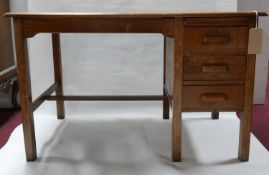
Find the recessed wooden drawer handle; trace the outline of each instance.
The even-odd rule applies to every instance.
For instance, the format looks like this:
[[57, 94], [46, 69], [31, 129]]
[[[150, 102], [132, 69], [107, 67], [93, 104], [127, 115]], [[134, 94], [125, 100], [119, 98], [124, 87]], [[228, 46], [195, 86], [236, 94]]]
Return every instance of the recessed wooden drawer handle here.
[[201, 67], [201, 71], [205, 73], [223, 73], [228, 72], [228, 65], [224, 63], [222, 64], [203, 64]]
[[226, 94], [216, 94], [206, 93], [208, 94], [203, 94], [200, 96], [200, 100], [206, 102], [217, 102], [226, 101], [228, 98]]
[[229, 43], [230, 39], [230, 37], [228, 36], [205, 36], [203, 39], [203, 43], [206, 44], [225, 44]]

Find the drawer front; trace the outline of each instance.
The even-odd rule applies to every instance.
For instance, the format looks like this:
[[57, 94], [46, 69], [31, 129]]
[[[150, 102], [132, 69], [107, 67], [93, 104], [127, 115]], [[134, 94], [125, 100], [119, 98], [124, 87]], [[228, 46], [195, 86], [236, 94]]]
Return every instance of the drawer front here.
[[243, 109], [244, 103], [244, 86], [242, 85], [228, 85], [224, 86], [183, 86], [183, 107], [182, 105], [183, 111], [212, 111], [213, 109], [224, 110], [239, 110]]
[[248, 31], [249, 31], [247, 27], [184, 27], [184, 55], [188, 56], [195, 55], [246, 55], [247, 51], [248, 39]]
[[186, 80], [244, 80], [245, 78], [246, 64], [246, 57], [242, 56], [201, 56], [197, 57], [184, 57], [184, 62], [183, 79]]

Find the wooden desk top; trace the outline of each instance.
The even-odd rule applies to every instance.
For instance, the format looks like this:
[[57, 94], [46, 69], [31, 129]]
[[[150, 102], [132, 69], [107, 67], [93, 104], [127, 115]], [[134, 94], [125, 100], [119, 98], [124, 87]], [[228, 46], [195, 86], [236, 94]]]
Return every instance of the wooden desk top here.
[[[235, 25], [249, 25], [249, 18], [256, 18], [256, 12], [252, 11], [253, 12], [228, 12], [184, 13], [6, 13], [4, 17], [12, 17], [15, 19], [15, 23], [19, 21], [23, 21], [22, 25], [24, 34], [28, 38], [32, 37], [38, 33], [161, 33], [167, 36], [173, 36], [174, 32], [174, 18], [191, 18], [195, 21], [200, 18], [210, 18], [214, 25], [224, 25], [225, 21], [231, 25], [232, 22]], [[258, 16], [267, 16], [267, 12], [259, 12]], [[185, 21], [184, 25], [187, 25], [191, 22]], [[217, 23], [214, 18], [218, 18], [218, 24]], [[200, 24], [201, 20], [197, 20]], [[206, 24], [206, 21], [201, 23]]]
[[[256, 12], [252, 11], [247, 11], [245, 12], [211, 12], [183, 13], [8, 13], [4, 14], [5, 17], [26, 18], [105, 18], [109, 17], [109, 18], [113, 17], [118, 18], [149, 18], [165, 18], [186, 17], [249, 17], [256, 16]], [[268, 16], [266, 12], [258, 12], [259, 16]]]

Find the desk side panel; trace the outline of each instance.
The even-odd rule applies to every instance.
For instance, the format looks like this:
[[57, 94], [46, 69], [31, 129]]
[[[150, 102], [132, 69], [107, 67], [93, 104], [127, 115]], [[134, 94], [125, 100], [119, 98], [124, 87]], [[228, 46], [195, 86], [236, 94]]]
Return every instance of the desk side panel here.
[[165, 42], [165, 59], [165, 85], [164, 85], [167, 92], [168, 98], [169, 98], [169, 102], [170, 106], [172, 106], [172, 102], [173, 88], [173, 74], [174, 56], [174, 38], [170, 37], [166, 37]]

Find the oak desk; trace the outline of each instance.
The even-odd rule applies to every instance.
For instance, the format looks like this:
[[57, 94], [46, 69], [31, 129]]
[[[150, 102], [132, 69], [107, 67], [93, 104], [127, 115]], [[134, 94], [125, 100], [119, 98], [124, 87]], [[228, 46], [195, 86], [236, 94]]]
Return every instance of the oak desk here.
[[[186, 111], [212, 111], [212, 118], [218, 118], [218, 111], [243, 111], [243, 115], [240, 120], [240, 133], [238, 159], [242, 161], [248, 161], [249, 157], [250, 133], [251, 123], [256, 54], [248, 54], [248, 43], [249, 29], [256, 26], [257, 16], [266, 16], [267, 13], [243, 12], [227, 13], [170, 13], [118, 14], [68, 13], [42, 13], [38, 14], [22, 13], [8, 13], [4, 16], [13, 18], [15, 34], [17, 61], [21, 102], [22, 118], [27, 161], [32, 161], [37, 158], [33, 111], [39, 107], [45, 100], [56, 100], [58, 119], [65, 119], [64, 100], [163, 100], [163, 119], [169, 119], [169, 105], [172, 109], [172, 161], [181, 161], [181, 112]], [[164, 68], [163, 95], [159, 96], [63, 96], [60, 38], [60, 33], [161, 33], [164, 37]], [[33, 37], [39, 33], [51, 33], [52, 37], [55, 78], [55, 83], [51, 86], [34, 101], [32, 99], [29, 66], [26, 39]], [[52, 92], [56, 92], [56, 96], [52, 96]]]

